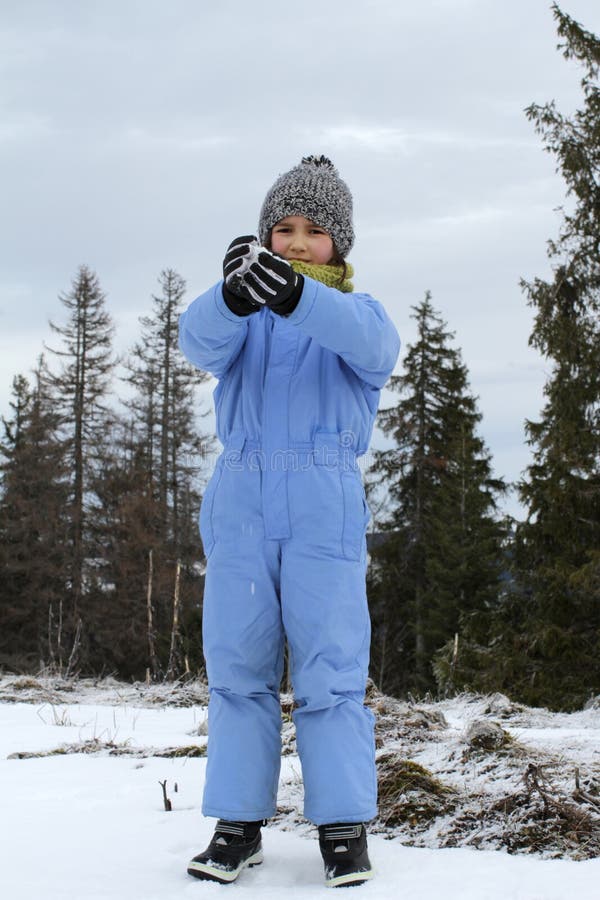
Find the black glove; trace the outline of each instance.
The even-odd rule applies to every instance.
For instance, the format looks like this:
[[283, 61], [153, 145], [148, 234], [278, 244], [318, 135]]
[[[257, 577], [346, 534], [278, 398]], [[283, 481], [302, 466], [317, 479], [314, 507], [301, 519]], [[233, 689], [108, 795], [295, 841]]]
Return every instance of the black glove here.
[[264, 303], [272, 310], [281, 315], [289, 315], [295, 308], [300, 298], [303, 287], [303, 277], [295, 272], [288, 261], [263, 248], [258, 252], [255, 261], [251, 262], [248, 269], [243, 276], [244, 285], [250, 297], [257, 302]]
[[259, 310], [263, 304], [256, 301], [245, 288], [243, 280], [243, 272], [247, 270], [249, 261], [255, 254], [255, 249], [258, 245], [258, 241], [255, 235], [237, 237], [228, 247], [223, 263], [223, 275], [224, 281], [222, 292], [225, 303], [231, 311], [240, 316], [246, 316]]
[[231, 310], [238, 315], [247, 315], [258, 310], [262, 305], [266, 305], [278, 314], [287, 316], [294, 310], [300, 298], [303, 287], [303, 277], [295, 273], [288, 262], [265, 248], [261, 248], [256, 237], [251, 235], [237, 238], [229, 245], [223, 264], [223, 273], [224, 277], [223, 296], [226, 303]]

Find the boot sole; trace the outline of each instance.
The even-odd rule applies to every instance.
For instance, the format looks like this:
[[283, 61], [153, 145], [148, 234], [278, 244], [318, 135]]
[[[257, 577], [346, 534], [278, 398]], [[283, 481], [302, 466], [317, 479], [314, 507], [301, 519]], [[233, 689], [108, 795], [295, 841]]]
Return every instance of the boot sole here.
[[372, 878], [374, 873], [372, 869], [367, 871], [351, 873], [339, 876], [326, 880], [325, 886], [332, 888], [359, 885]]
[[263, 863], [263, 854], [261, 849], [259, 851], [246, 859], [234, 870], [230, 872], [207, 863], [200, 863], [192, 862], [188, 865], [187, 872], [194, 877], [204, 880], [210, 880], [225, 884], [235, 881], [241, 872], [246, 867], [251, 867]]

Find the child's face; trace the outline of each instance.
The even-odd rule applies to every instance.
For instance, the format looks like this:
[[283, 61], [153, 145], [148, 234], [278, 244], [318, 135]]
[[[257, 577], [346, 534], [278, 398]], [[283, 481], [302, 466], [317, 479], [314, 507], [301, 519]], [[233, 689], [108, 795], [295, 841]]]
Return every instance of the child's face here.
[[329, 263], [334, 254], [333, 242], [327, 231], [303, 216], [295, 215], [283, 218], [272, 228], [271, 237], [271, 250], [286, 259], [296, 259], [308, 263], [317, 265]]

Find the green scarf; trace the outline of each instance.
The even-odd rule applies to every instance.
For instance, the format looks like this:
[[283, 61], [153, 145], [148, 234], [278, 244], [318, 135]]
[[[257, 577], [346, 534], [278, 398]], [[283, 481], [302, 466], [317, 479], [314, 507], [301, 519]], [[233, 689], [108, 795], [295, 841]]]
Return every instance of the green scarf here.
[[306, 263], [302, 261], [293, 259], [290, 263], [293, 269], [298, 273], [312, 278], [330, 287], [333, 287], [343, 292], [352, 292], [354, 288], [353, 284], [350, 279], [354, 276], [354, 270], [352, 264], [346, 263], [346, 278], [340, 282], [340, 278], [343, 270], [341, 266], [325, 264], [318, 265]]

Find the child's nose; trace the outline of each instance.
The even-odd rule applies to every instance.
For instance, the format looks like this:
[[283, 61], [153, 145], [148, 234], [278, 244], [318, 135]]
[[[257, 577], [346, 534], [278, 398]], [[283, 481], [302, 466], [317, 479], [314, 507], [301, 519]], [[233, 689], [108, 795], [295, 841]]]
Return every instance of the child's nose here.
[[294, 249], [303, 249], [306, 243], [304, 235], [300, 232], [297, 232], [292, 235], [291, 248]]

